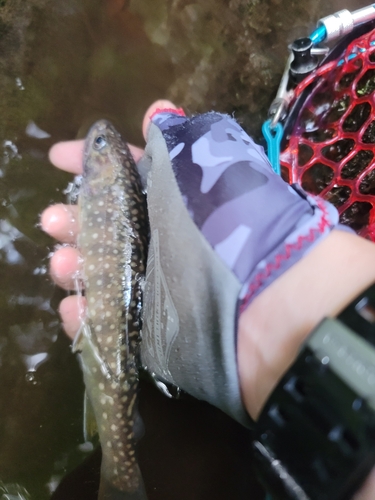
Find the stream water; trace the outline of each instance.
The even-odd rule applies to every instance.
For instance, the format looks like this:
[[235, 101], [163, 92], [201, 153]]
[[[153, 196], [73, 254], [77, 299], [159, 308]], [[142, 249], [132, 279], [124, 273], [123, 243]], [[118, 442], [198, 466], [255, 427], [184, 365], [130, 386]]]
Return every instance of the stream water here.
[[[141, 145], [140, 125], [144, 111], [153, 100], [167, 95], [194, 113], [206, 105], [224, 111], [234, 111], [250, 132], [257, 134], [283, 67], [285, 51], [284, 33], [291, 31], [291, 36], [306, 33], [319, 17], [343, 7], [342, 2], [287, 2], [287, 13], [281, 0], [266, 1], [262, 12], [257, 1], [219, 1], [195, 2], [186, 1], [65, 0], [2, 0], [0, 4], [0, 113], [0, 496], [0, 500], [94, 499], [98, 481], [100, 454], [83, 446], [82, 422], [83, 388], [80, 370], [60, 326], [56, 309], [64, 293], [52, 285], [48, 272], [48, 259], [56, 243], [41, 232], [38, 226], [39, 216], [45, 206], [65, 200], [64, 190], [71, 176], [53, 169], [48, 160], [48, 150], [56, 141], [82, 137], [96, 118], [110, 118], [128, 141]], [[145, 382], [142, 386], [140, 408], [146, 431], [139, 447], [140, 463], [150, 500], [262, 499], [264, 494], [252, 475], [248, 432], [212, 407], [188, 398], [178, 401], [168, 400]], [[260, 17], [258, 25], [240, 23], [240, 12]], [[283, 24], [271, 10], [278, 9], [284, 21], [294, 9], [296, 23]], [[257, 94], [249, 98], [247, 82], [254, 78]], [[363, 7], [368, 2], [350, 1], [345, 8]], [[235, 62], [232, 79], [227, 74], [231, 59]], [[248, 55], [248, 37], [255, 51]], [[252, 64], [244, 71], [242, 61], [246, 59]], [[182, 26], [179, 36], [175, 26]]]

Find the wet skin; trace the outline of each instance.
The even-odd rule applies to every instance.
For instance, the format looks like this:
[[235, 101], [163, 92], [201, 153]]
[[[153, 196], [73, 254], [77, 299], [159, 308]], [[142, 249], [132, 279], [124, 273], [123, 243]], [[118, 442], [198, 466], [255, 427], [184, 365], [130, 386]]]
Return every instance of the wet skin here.
[[[240, 382], [245, 408], [256, 419], [263, 404], [281, 376], [292, 362], [305, 338], [316, 324], [325, 316], [334, 316], [362, 291], [375, 281], [375, 245], [356, 236], [334, 230], [325, 240], [256, 298], [240, 317], [238, 335], [238, 357]], [[58, 205], [46, 209], [41, 219], [43, 229], [58, 240], [68, 242], [76, 241], [77, 235], [76, 214], [73, 209]], [[51, 274], [56, 283], [66, 289], [74, 289], [73, 278], [80, 266], [80, 257], [77, 251], [71, 248], [61, 248], [55, 252], [50, 265]], [[57, 167], [75, 174], [82, 173], [83, 140], [56, 144], [50, 151], [51, 162]], [[85, 300], [76, 296], [68, 296], [60, 303], [60, 312], [66, 332], [73, 339], [80, 326], [79, 312], [85, 307]], [[370, 500], [375, 498], [375, 474], [372, 473], [361, 491], [355, 496], [356, 500]], [[151, 114], [157, 109], [176, 107], [168, 101], [158, 101], [147, 110], [143, 123], [143, 132], [145, 137]], [[129, 146], [136, 161], [142, 156], [142, 149]]]

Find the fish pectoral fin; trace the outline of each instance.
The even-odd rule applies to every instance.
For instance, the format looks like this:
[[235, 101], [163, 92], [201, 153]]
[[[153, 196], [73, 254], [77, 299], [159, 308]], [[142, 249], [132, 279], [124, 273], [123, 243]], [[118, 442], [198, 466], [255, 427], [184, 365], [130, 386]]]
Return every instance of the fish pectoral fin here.
[[85, 441], [92, 441], [94, 437], [98, 434], [98, 429], [96, 420], [93, 408], [90, 400], [86, 391], [85, 390], [84, 403], [84, 429], [83, 429]]
[[72, 352], [74, 353], [81, 352], [83, 347], [83, 343], [84, 339], [90, 336], [90, 329], [88, 324], [84, 323], [82, 323], [73, 341], [72, 346]]

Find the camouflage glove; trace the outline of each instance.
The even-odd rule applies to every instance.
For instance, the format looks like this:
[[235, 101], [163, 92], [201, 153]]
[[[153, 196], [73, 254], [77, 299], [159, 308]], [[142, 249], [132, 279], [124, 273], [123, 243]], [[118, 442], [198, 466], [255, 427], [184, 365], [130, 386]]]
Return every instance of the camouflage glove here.
[[151, 232], [144, 301], [144, 320], [141, 350], [142, 364], [159, 379], [174, 384], [194, 396], [218, 407], [244, 425], [250, 426], [252, 422], [241, 402], [236, 356], [236, 327], [238, 316], [252, 299], [295, 263], [338, 223], [338, 215], [334, 207], [319, 198], [308, 196], [298, 187], [290, 186], [274, 173], [264, 153], [231, 117], [213, 112], [188, 118], [173, 110], [156, 112], [149, 127], [146, 151], [139, 168], [147, 184], [148, 204]]

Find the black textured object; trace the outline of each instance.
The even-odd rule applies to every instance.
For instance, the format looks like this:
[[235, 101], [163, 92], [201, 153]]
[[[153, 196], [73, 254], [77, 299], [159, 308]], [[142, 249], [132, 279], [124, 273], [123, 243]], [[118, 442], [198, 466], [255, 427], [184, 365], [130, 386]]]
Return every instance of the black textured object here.
[[375, 463], [375, 347], [375, 284], [355, 299], [340, 315], [338, 320], [326, 319], [311, 333], [295, 362], [272, 393], [261, 414], [256, 426], [253, 444], [256, 466], [261, 480], [272, 496], [273, 500], [350, 500], [365, 479]]
[[292, 78], [295, 83], [299, 83], [318, 66], [319, 62], [317, 57], [312, 55], [311, 51], [313, 44], [310, 38], [299, 38], [294, 41], [290, 47], [293, 53], [294, 58], [290, 66], [290, 74]]

